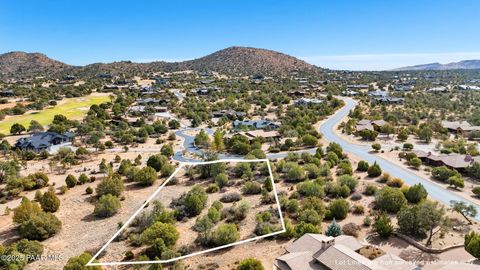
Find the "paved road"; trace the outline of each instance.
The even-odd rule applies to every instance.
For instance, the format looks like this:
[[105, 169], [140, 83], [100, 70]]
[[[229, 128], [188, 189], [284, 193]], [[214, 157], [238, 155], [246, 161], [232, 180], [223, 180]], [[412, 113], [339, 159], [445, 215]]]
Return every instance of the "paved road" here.
[[[473, 204], [477, 209], [478, 214], [475, 219], [480, 220], [480, 204], [466, 199], [456, 194], [455, 191], [448, 189], [434, 183], [430, 180], [422, 178], [409, 170], [390, 161], [371, 153], [371, 147], [367, 145], [354, 144], [346, 141], [334, 131], [335, 126], [357, 105], [356, 101], [350, 98], [341, 97], [345, 102], [345, 106], [338, 111], [320, 126], [320, 131], [326, 140], [331, 142], [335, 142], [341, 145], [345, 152], [350, 153], [372, 164], [375, 162], [381, 166], [382, 170], [387, 172], [394, 177], [402, 179], [406, 183], [410, 185], [421, 183], [432, 198], [449, 206], [451, 200], [462, 201], [469, 204]], [[201, 155], [204, 152], [193, 145], [194, 137], [185, 133], [186, 130], [195, 130], [192, 128], [190, 129], [177, 131], [176, 135], [184, 138], [184, 147], [186, 151]], [[191, 162], [200, 161], [193, 159], [187, 158], [183, 156], [183, 152], [176, 152], [173, 159], [183, 162], [187, 161]], [[287, 153], [266, 154], [268, 159], [282, 158], [287, 156]], [[222, 154], [218, 158], [223, 159], [242, 158], [244, 157], [226, 154]], [[304, 152], [315, 153], [316, 148], [297, 151], [299, 153]], [[213, 134], [213, 129], [205, 129], [208, 134]]]
[[393, 176], [402, 179], [406, 183], [410, 185], [421, 183], [425, 188], [433, 199], [437, 200], [449, 206], [451, 200], [462, 201], [476, 206], [478, 214], [475, 219], [480, 220], [480, 205], [472, 201], [466, 199], [456, 194], [455, 191], [445, 188], [419, 176], [412, 172], [408, 169], [395, 164], [374, 154], [370, 153], [372, 147], [365, 145], [352, 144], [340, 137], [334, 130], [335, 126], [357, 105], [356, 101], [350, 98], [342, 98], [345, 102], [345, 106], [320, 126], [320, 131], [326, 140], [340, 144], [346, 153], [347, 152], [357, 156], [362, 159], [367, 161], [371, 164], [376, 161], [381, 166], [382, 170], [387, 172]]

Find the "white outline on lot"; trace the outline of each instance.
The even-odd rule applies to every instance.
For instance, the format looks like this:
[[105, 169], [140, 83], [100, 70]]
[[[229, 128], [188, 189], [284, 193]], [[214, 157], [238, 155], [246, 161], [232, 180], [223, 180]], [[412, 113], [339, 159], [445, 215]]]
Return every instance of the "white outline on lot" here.
[[[253, 159], [249, 160], [243, 159], [224, 159], [220, 160], [203, 162], [181, 162], [178, 168], [173, 173], [143, 204], [126, 222], [113, 236], [90, 260], [85, 266], [104, 266], [127, 265], [147, 264], [168, 263], [187, 258], [198, 255], [234, 246], [258, 240], [283, 233], [286, 231], [285, 225], [281, 209], [270, 163], [269, 159]], [[239, 241], [229, 244], [197, 252], [166, 260], [142, 261], [109, 262], [93, 262], [106, 248], [133, 220], [149, 203], [161, 190], [180, 170], [184, 165], [201, 165], [218, 163], [223, 162], [266, 162], [272, 183], [275, 198], [282, 226], [282, 230], [268, 234], [255, 237]]]

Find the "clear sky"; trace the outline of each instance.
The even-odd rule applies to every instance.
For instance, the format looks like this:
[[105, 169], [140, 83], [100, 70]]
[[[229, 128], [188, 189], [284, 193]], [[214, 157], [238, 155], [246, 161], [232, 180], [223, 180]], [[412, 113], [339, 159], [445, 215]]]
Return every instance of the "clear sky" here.
[[58, 0], [39, 1], [35, 0], [0, 0], [0, 53], [11, 51], [41, 52], [68, 64], [81, 65], [96, 62], [108, 62], [122, 60], [141, 62], [156, 60], [175, 61], [196, 58], [229, 46], [249, 46], [276, 50], [298, 57], [318, 66], [339, 69], [372, 70], [388, 69], [408, 65], [436, 62], [444, 63], [467, 59], [480, 59], [480, 1], [469, 0], [391, 0], [311, 1], [235, 0], [158, 1]]

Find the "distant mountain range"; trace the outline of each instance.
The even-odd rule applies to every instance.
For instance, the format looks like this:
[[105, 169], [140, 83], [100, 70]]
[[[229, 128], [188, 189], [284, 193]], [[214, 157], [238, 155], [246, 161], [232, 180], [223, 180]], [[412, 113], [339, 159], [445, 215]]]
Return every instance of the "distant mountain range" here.
[[321, 72], [321, 69], [304, 61], [282, 53], [270, 50], [246, 47], [230, 47], [197, 59], [180, 62], [170, 62], [158, 61], [147, 63], [136, 63], [129, 61], [125, 61], [109, 63], [96, 63], [84, 66], [72, 66], [50, 58], [43, 54], [37, 53], [11, 52], [0, 55], [0, 74], [24, 76], [67, 74], [81, 74], [116, 73], [131, 72], [136, 73], [140, 72], [193, 70], [202, 71], [215, 71], [223, 74], [242, 75], [253, 75], [260, 74], [268, 76], [278, 76], [285, 75], [295, 72], [311, 74]]
[[392, 71], [406, 71], [410, 70], [414, 71], [429, 70], [448, 70], [469, 69], [480, 69], [480, 60], [463, 60], [465, 61], [454, 62], [446, 64], [434, 63], [418, 65], [410, 66], [395, 69]]

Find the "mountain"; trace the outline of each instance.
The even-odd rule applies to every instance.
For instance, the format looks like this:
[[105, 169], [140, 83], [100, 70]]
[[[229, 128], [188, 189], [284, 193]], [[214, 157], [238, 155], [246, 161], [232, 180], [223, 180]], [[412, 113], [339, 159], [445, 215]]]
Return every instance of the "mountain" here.
[[299, 59], [276, 51], [246, 47], [229, 47], [206, 56], [193, 60], [177, 63], [181, 69], [206, 70], [215, 71], [226, 74], [233, 74], [250, 75], [254, 74], [273, 75], [286, 75], [295, 72], [318, 72], [318, 68]]
[[394, 71], [404, 71], [411, 70], [415, 71], [424, 70], [446, 70], [467, 69], [480, 69], [480, 60], [463, 60], [465, 61], [454, 62], [446, 64], [434, 63], [419, 65], [410, 66], [394, 69]]
[[11, 75], [13, 74], [30, 76], [33, 75], [48, 75], [70, 67], [70, 66], [66, 64], [56, 60], [49, 58], [46, 55], [39, 53], [11, 52], [3, 54], [0, 55], [0, 74], [7, 74]]
[[97, 63], [91, 64], [81, 67], [74, 67], [49, 58], [43, 54], [35, 53], [12, 52], [0, 55], [0, 74], [42, 75], [63, 73], [76, 74], [86, 74], [90, 75], [109, 72], [114, 73], [133, 72], [133, 73], [157, 71], [178, 71], [182, 70], [215, 71], [223, 74], [242, 75], [254, 75], [258, 74], [274, 76], [287, 75], [294, 72], [313, 74], [321, 71], [321, 69], [296, 58], [276, 51], [246, 47], [230, 47], [197, 59], [180, 62], [169, 62], [159, 61], [147, 63], [136, 63], [129, 61], [125, 61], [109, 63]]

